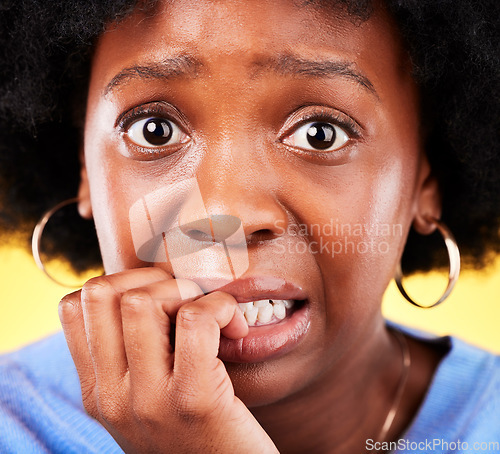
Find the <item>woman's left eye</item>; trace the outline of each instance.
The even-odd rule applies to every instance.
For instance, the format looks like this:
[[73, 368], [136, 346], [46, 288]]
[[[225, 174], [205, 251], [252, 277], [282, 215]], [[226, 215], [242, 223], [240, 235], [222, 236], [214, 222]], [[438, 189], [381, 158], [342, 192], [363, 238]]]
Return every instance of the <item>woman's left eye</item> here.
[[183, 141], [184, 135], [180, 128], [173, 122], [163, 118], [150, 117], [137, 120], [128, 127], [126, 133], [132, 142], [142, 147], [153, 148], [157, 148], [181, 143]]
[[283, 143], [299, 148], [310, 151], [328, 152], [337, 150], [343, 147], [349, 141], [349, 137], [343, 129], [337, 125], [326, 122], [317, 121], [304, 124], [294, 132], [283, 139]]

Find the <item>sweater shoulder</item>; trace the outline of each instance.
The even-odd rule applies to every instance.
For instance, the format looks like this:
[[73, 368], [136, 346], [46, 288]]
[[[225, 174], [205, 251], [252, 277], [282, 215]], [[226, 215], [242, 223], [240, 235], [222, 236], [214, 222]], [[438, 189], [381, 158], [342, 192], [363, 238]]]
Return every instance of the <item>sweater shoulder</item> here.
[[16, 351], [0, 356], [0, 425], [2, 432], [0, 439], [0, 452], [81, 453], [122, 452], [102, 426], [85, 412], [82, 404], [79, 380], [76, 370], [62, 333], [58, 333], [47, 338]]
[[439, 342], [448, 346], [448, 351], [439, 364], [422, 405], [403, 438], [407, 442], [421, 442], [420, 450], [431, 441], [440, 445], [434, 448], [439, 452], [456, 452], [457, 446], [451, 443], [459, 441], [469, 449], [479, 451], [489, 442], [486, 452], [500, 453], [500, 356], [494, 353], [470, 344], [458, 338], [449, 336], [443, 337], [429, 336], [409, 330], [410, 335], [426, 342]]

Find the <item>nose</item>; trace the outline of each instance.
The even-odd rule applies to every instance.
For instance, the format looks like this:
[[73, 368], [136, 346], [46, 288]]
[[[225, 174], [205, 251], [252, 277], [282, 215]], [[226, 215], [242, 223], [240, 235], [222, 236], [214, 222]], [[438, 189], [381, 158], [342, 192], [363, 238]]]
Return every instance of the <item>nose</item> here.
[[278, 199], [279, 178], [275, 174], [271, 165], [263, 165], [260, 158], [253, 153], [251, 148], [225, 144], [218, 147], [213, 147], [208, 151], [199, 165], [196, 177], [207, 216], [194, 218], [187, 205], [180, 216], [183, 233], [193, 239], [206, 242], [221, 242], [227, 240], [241, 228], [249, 245], [274, 239], [281, 235], [288, 224], [288, 214]]

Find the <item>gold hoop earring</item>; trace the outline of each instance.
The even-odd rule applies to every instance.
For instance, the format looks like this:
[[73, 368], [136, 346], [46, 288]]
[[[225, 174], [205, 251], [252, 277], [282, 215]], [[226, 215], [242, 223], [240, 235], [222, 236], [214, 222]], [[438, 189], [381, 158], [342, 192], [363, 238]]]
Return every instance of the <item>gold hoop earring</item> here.
[[417, 303], [411, 298], [405, 290], [402, 283], [402, 274], [401, 263], [398, 263], [394, 279], [400, 292], [407, 301], [420, 308], [426, 308], [424, 309], [435, 307], [443, 302], [451, 293], [458, 279], [460, 271], [460, 255], [457, 243], [451, 232], [444, 223], [430, 216], [426, 219], [435, 225], [443, 237], [445, 242], [449, 258], [449, 267], [448, 284], [442, 296], [433, 304], [429, 306], [424, 306]]
[[44, 229], [49, 220], [55, 212], [68, 205], [78, 202], [80, 200], [76, 197], [62, 201], [51, 209], [44, 213], [36, 225], [33, 232], [32, 239], [32, 255], [39, 269], [44, 272], [45, 275], [58, 285], [69, 288], [75, 288], [75, 286], [66, 284], [61, 282], [52, 276], [47, 270], [41, 258], [40, 253], [41, 240]]

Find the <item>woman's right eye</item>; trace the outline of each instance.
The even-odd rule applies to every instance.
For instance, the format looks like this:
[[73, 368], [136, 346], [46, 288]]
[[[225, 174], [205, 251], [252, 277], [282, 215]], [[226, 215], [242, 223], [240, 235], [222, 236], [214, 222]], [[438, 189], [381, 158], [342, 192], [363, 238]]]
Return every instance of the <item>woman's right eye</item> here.
[[183, 143], [187, 137], [177, 125], [171, 121], [164, 118], [154, 117], [140, 119], [133, 122], [127, 129], [126, 133], [132, 142], [139, 146], [149, 148], [158, 148]]

